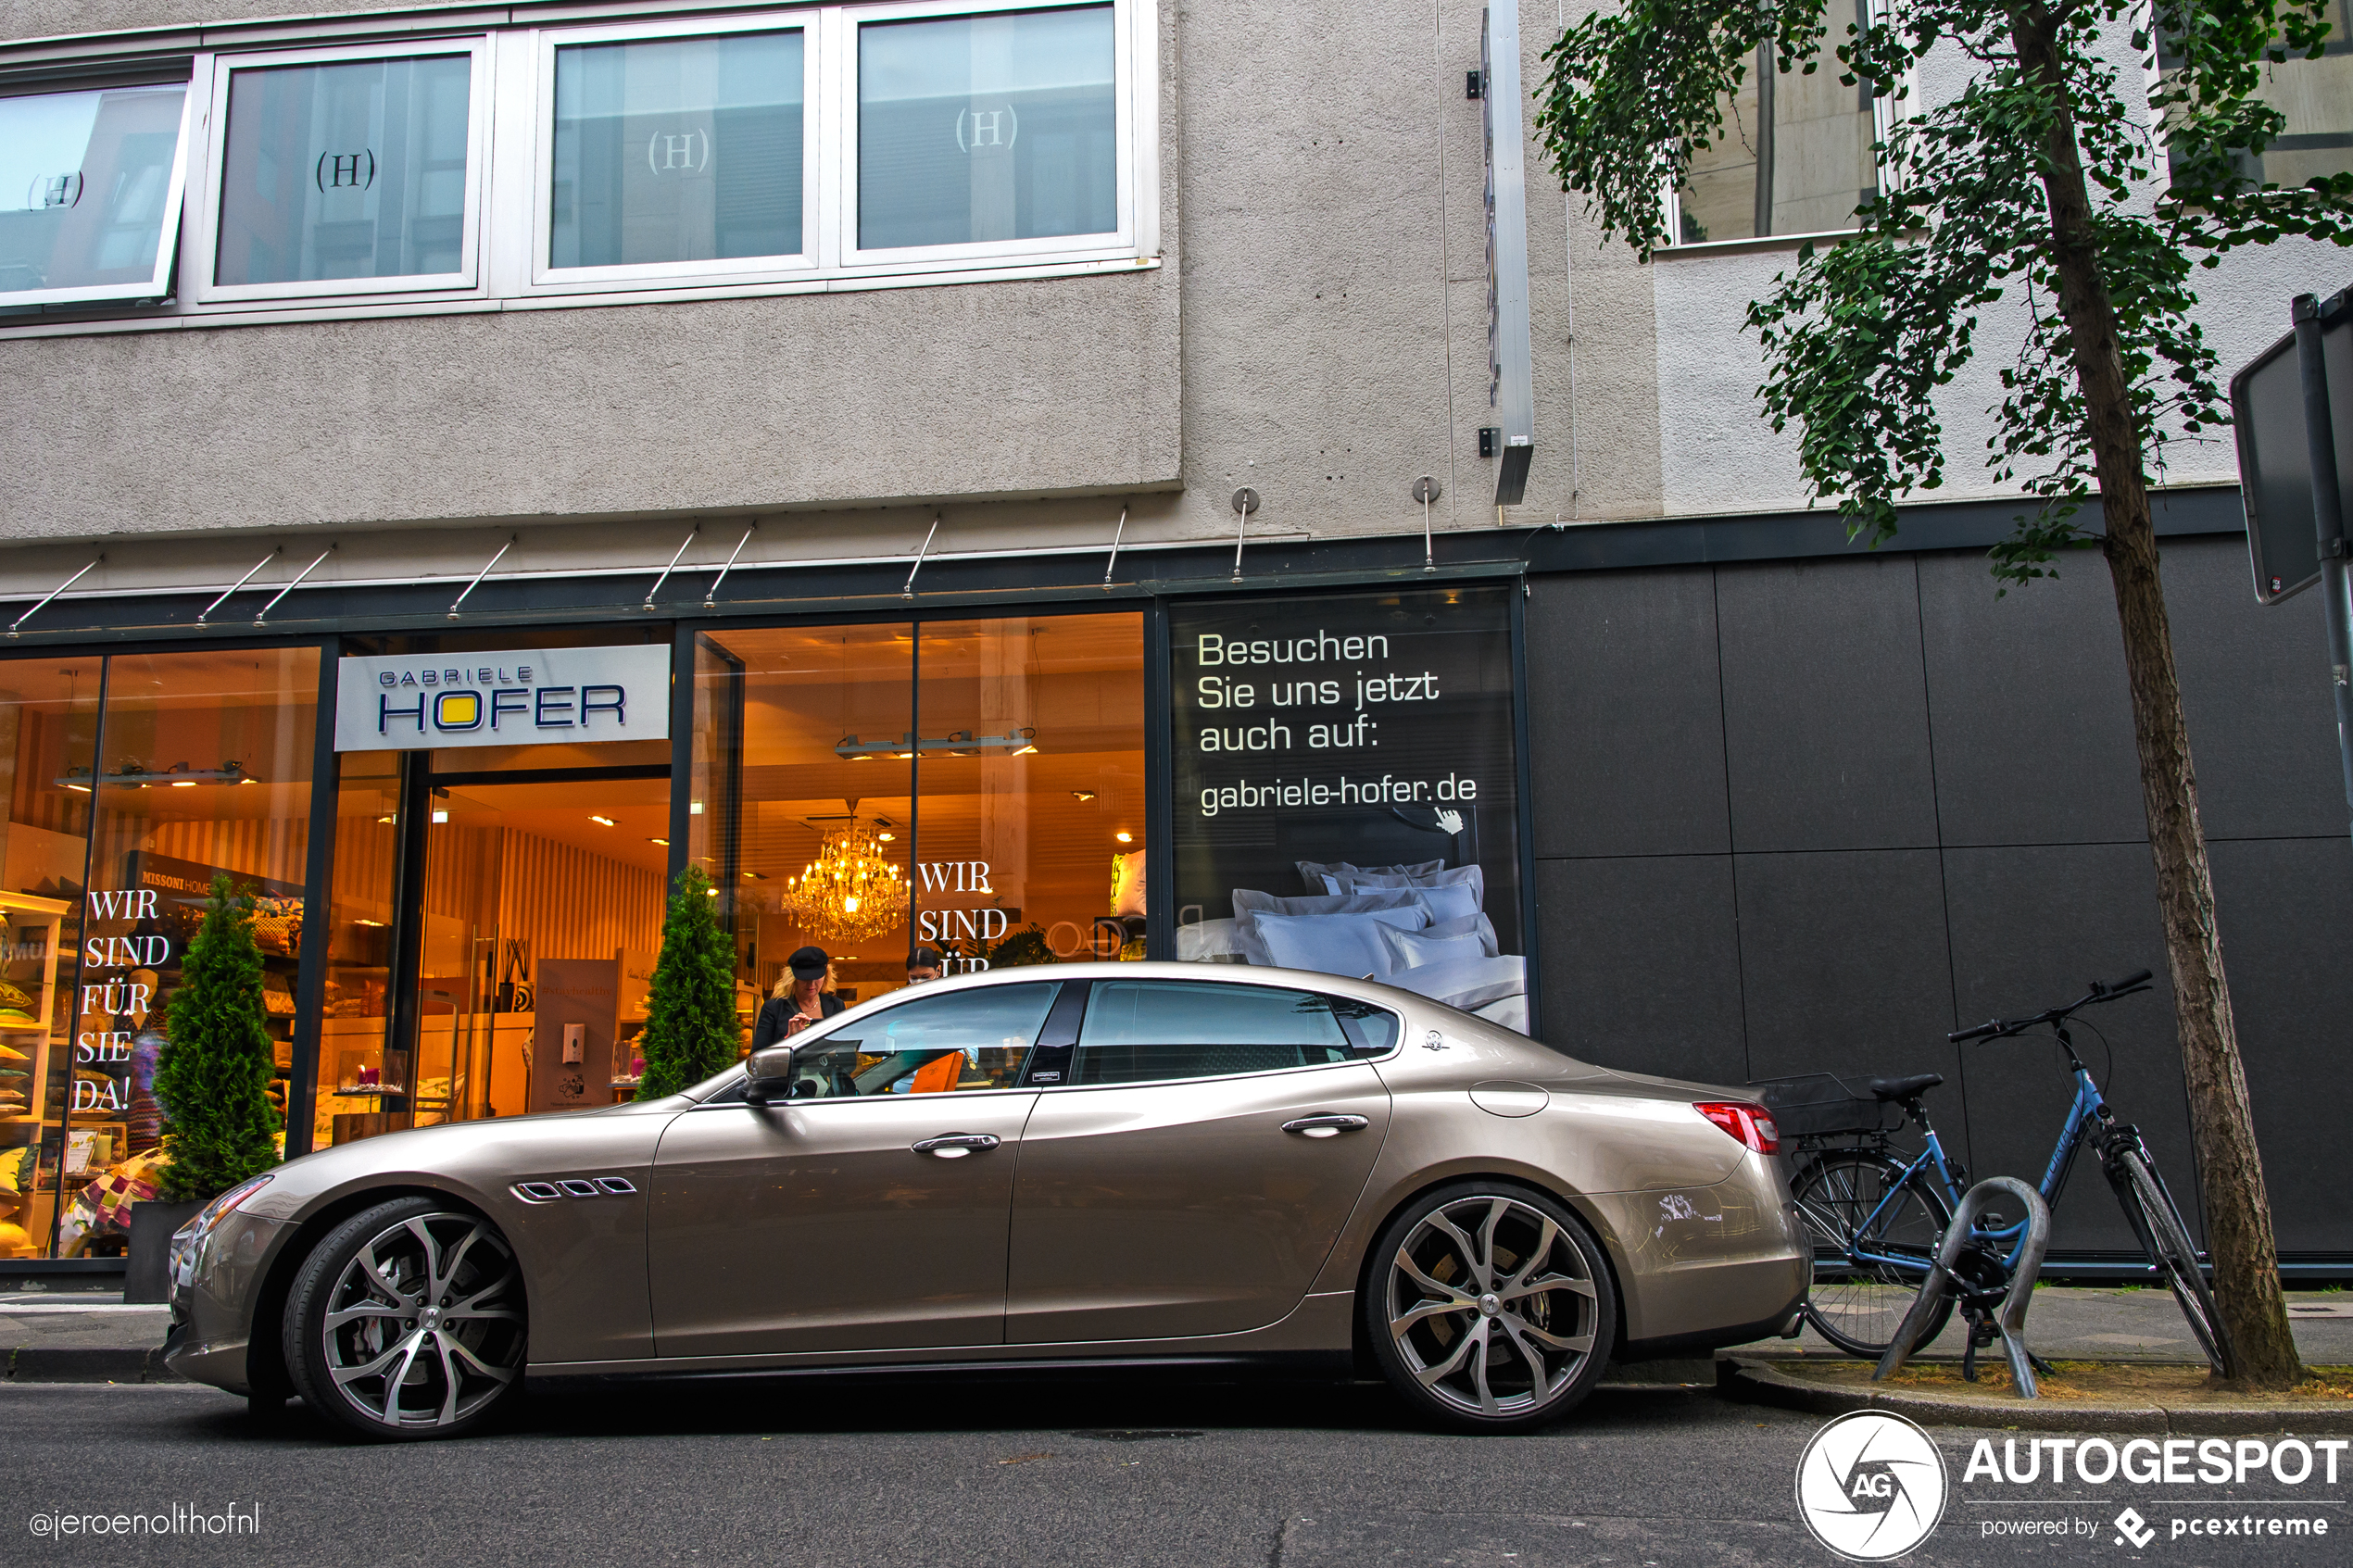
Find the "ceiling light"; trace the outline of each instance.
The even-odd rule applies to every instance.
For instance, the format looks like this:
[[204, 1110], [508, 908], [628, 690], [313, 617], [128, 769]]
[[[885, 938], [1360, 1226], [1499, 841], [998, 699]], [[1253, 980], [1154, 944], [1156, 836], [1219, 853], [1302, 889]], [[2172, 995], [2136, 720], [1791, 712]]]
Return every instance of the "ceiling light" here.
[[1075, 799], [1083, 802], [1092, 801], [1097, 798], [1097, 792], [1090, 790], [1074, 790], [1069, 792]]
[[895, 834], [887, 832], [882, 832], [877, 834], [878, 842], [895, 842]]
[[745, 870], [740, 872], [741, 876], [748, 880], [767, 880], [765, 874], [750, 870]]
[[608, 817], [598, 814], [591, 813], [591, 820], [596, 822], [608, 827], [615, 826], [614, 821]]
[[450, 813], [446, 809], [436, 809], [432, 813], [432, 822], [436, 823], [447, 823]]
[[380, 824], [391, 824], [396, 822], [396, 814], [385, 814], [377, 818], [376, 822]]
[[671, 841], [665, 837], [649, 837], [648, 841], [652, 844], [667, 847]]
[[690, 801], [690, 814], [697, 815], [704, 814], [704, 802], [698, 800]]
[[1133, 834], [1122, 830], [1114, 834], [1116, 841], [1122, 844], [1129, 844], [1133, 842]]
[[361, 918], [356, 920], [354, 923], [359, 926], [376, 928], [384, 927], [384, 922], [370, 919]]
[[170, 787], [195, 787], [195, 780], [180, 780], [171, 782]]

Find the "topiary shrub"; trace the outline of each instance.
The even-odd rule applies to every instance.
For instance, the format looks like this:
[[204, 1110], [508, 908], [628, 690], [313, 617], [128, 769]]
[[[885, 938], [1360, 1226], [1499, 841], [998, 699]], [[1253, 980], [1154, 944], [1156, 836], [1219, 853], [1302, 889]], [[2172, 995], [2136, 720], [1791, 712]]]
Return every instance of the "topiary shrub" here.
[[648, 1021], [639, 1041], [645, 1067], [635, 1098], [645, 1101], [672, 1095], [719, 1073], [737, 1059], [738, 1026], [735, 1010], [735, 946], [714, 918], [709, 879], [699, 866], [690, 866], [679, 877], [666, 913], [661, 953], [651, 978], [647, 1006]]
[[263, 993], [263, 961], [253, 930], [253, 897], [233, 890], [227, 875], [218, 873], [165, 1010], [165, 1040], [158, 1053], [154, 1092], [169, 1118], [168, 1162], [158, 1173], [158, 1197], [166, 1201], [207, 1200], [280, 1162], [275, 1138], [282, 1121], [268, 1094], [275, 1062]]

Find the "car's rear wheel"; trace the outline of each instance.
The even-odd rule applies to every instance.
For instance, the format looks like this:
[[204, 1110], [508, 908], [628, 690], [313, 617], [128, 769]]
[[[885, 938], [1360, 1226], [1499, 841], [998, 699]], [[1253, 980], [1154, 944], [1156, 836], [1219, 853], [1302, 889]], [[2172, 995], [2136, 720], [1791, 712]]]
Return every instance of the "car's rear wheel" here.
[[1424, 1196], [1393, 1218], [1376, 1242], [1363, 1310], [1376, 1358], [1397, 1392], [1423, 1416], [1463, 1430], [1505, 1432], [1530, 1429], [1567, 1413], [1600, 1380], [1615, 1335], [1615, 1298], [1605, 1256], [1585, 1225], [1555, 1198], [1511, 1184], [1472, 1182], [1453, 1185]]
[[379, 1204], [336, 1226], [304, 1261], [290, 1291], [283, 1326], [285, 1362], [307, 1406], [354, 1436], [379, 1441], [455, 1436], [477, 1426], [519, 1390], [525, 1361], [527, 1322], [522, 1275], [511, 1248], [488, 1220], [439, 1200], [417, 1196]]

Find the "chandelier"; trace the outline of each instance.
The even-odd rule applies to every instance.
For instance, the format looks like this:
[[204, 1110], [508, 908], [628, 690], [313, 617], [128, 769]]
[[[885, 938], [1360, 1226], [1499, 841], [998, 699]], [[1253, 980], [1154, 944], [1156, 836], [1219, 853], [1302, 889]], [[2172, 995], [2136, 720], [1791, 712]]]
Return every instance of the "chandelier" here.
[[781, 897], [786, 911], [812, 935], [835, 941], [854, 942], [879, 937], [902, 923], [906, 889], [898, 867], [887, 858], [875, 829], [858, 821], [853, 799], [849, 824], [824, 832], [817, 855], [798, 878], [789, 879]]

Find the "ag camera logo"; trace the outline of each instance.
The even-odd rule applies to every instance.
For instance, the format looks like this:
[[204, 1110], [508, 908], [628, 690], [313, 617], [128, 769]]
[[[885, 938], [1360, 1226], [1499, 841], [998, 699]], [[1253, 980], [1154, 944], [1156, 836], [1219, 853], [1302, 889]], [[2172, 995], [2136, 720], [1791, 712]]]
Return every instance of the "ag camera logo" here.
[[1824, 1425], [1811, 1439], [1798, 1464], [1795, 1491], [1800, 1515], [1815, 1537], [1829, 1550], [1851, 1561], [1875, 1562], [1899, 1558], [1926, 1540], [1940, 1522], [1950, 1490], [1943, 1456], [1923, 1430], [1906, 1419], [1881, 1411], [1865, 1411], [1840, 1417]]

